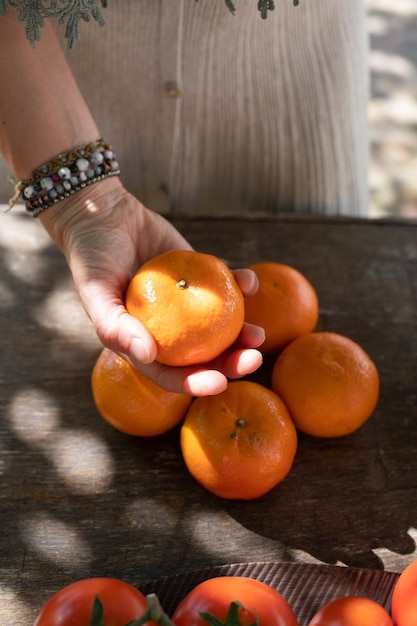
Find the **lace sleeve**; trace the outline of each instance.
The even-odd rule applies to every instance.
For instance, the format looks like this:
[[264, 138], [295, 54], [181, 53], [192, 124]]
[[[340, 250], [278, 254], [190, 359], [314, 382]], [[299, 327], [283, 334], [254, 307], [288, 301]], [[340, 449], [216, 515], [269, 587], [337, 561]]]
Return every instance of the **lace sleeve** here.
[[18, 22], [25, 22], [25, 29], [27, 38], [33, 47], [41, 37], [40, 29], [44, 26], [45, 19], [52, 18], [56, 18], [60, 24], [65, 25], [65, 37], [67, 40], [69, 48], [73, 48], [80, 35], [80, 20], [87, 22], [92, 18], [98, 22], [102, 27], [105, 23], [97, 1], [100, 1], [101, 7], [105, 8], [108, 5], [106, 0], [0, 0], [0, 16], [5, 16], [7, 9], [12, 9], [18, 12]]
[[[80, 20], [90, 21], [91, 17], [103, 26], [105, 22], [98, 5], [98, 1], [104, 9], [107, 5], [107, 0], [0, 0], [0, 17], [5, 16], [7, 7], [18, 12], [18, 21], [25, 23], [26, 36], [33, 47], [41, 37], [40, 30], [45, 22], [45, 18], [57, 18], [60, 24], [65, 24], [65, 36], [69, 48], [73, 48], [80, 35]], [[256, 0], [261, 17], [265, 19], [270, 11], [275, 9], [274, 0]], [[224, 0], [225, 4], [234, 15], [236, 9], [233, 0]], [[299, 0], [292, 0], [295, 7], [299, 4]]]

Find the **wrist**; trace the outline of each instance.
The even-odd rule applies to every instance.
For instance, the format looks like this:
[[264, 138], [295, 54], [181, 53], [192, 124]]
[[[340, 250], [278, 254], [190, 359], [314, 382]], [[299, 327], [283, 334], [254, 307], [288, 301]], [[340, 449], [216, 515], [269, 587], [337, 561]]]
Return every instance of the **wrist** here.
[[38, 219], [50, 235], [59, 248], [63, 249], [63, 242], [66, 232], [68, 232], [69, 226], [79, 222], [101, 216], [106, 213], [112, 214], [117, 203], [120, 202], [121, 197], [127, 193], [118, 176], [114, 176], [93, 184], [78, 191], [39, 214]]

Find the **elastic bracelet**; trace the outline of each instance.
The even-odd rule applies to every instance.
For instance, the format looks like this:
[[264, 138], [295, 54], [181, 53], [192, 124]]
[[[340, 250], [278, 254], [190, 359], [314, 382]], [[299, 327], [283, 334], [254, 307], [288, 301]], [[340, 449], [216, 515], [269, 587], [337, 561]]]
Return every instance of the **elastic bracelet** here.
[[72, 194], [91, 184], [109, 177], [119, 175], [120, 171], [118, 162], [111, 146], [101, 138], [97, 141], [58, 155], [32, 172], [32, 176], [28, 179], [15, 183], [15, 194], [9, 203], [10, 209], [14, 206], [22, 195], [25, 200], [26, 210], [36, 217], [43, 211]]

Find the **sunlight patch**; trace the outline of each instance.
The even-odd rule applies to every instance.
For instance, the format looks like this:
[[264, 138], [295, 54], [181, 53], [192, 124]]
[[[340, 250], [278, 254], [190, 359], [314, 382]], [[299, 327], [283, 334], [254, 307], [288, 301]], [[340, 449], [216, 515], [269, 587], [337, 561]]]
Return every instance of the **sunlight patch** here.
[[22, 598], [22, 594], [20, 594], [10, 587], [0, 582], [0, 623], [9, 626], [19, 626], [23, 623], [29, 624], [31, 620], [31, 612]]
[[43, 559], [50, 562], [56, 570], [60, 568], [77, 572], [77, 576], [82, 569], [88, 566], [92, 560], [92, 551], [90, 545], [81, 536], [77, 528], [44, 514], [35, 515], [31, 514], [31, 518], [23, 520], [21, 524], [21, 533], [24, 543], [35, 553]]
[[45, 453], [52, 461], [60, 478], [64, 481], [71, 492], [83, 495], [93, 495], [106, 490], [112, 482], [115, 470], [113, 457], [108, 447], [98, 436], [78, 430], [62, 431], [56, 436], [55, 441], [49, 443]]
[[[62, 335], [69, 336], [80, 336], [80, 329], [85, 327], [88, 331], [91, 325], [81, 303], [71, 278], [56, 287], [40, 305], [34, 310], [34, 317], [39, 325], [45, 329], [57, 331]], [[93, 331], [88, 334], [95, 334]]]
[[49, 436], [58, 427], [60, 420], [60, 410], [51, 395], [37, 388], [30, 387], [21, 389], [15, 394], [10, 403], [7, 414], [11, 428], [15, 435], [19, 440], [31, 443], [41, 441]]
[[417, 559], [417, 529], [411, 526], [406, 533], [410, 536], [414, 543], [414, 549], [411, 553], [405, 554], [400, 554], [392, 551], [387, 548], [377, 548], [372, 550], [374, 554], [378, 556], [382, 562], [385, 570], [392, 571], [398, 571], [398, 566], [403, 570], [405, 568]]

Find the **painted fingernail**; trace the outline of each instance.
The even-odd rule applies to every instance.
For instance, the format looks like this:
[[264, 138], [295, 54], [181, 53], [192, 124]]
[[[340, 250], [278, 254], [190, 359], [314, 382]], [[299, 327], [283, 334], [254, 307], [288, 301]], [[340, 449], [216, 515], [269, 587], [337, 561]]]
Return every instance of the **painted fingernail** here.
[[135, 338], [131, 340], [130, 349], [131, 357], [135, 360], [145, 364], [151, 361], [150, 357], [150, 353], [147, 347], [144, 343], [140, 338]]

